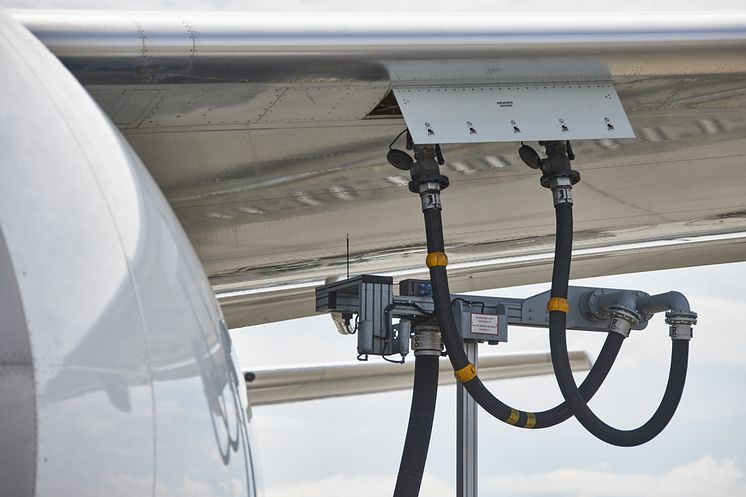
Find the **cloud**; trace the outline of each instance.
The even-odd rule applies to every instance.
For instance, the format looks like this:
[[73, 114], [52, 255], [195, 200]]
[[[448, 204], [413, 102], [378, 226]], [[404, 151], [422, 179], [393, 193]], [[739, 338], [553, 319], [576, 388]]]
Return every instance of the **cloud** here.
[[[306, 481], [285, 486], [266, 488], [266, 497], [348, 497], [352, 496], [359, 497], [379, 497], [393, 494], [395, 475], [383, 476], [358, 476], [336, 475], [313, 481]], [[452, 497], [453, 491], [450, 484], [430, 474], [426, 474], [423, 479], [420, 495], [431, 497]]]
[[562, 469], [548, 472], [530, 473], [515, 473], [492, 477], [484, 480], [481, 487], [484, 495], [498, 494], [507, 496], [540, 495], [614, 497], [727, 497], [746, 495], [746, 477], [733, 459], [717, 459], [710, 456], [705, 456], [699, 460], [658, 473], [621, 473], [606, 469]]
[[[481, 495], [522, 496], [622, 497], [729, 497], [746, 495], [746, 477], [733, 459], [717, 459], [707, 455], [696, 461], [657, 473], [623, 473], [604, 468], [568, 469], [530, 473], [513, 473], [497, 476], [483, 477], [480, 483]], [[358, 497], [377, 497], [391, 494], [395, 476], [358, 476], [337, 475], [321, 479], [268, 488], [265, 497], [347, 497], [351, 495]], [[428, 472], [424, 478], [420, 495], [431, 497], [451, 497], [454, 492], [451, 484]]]

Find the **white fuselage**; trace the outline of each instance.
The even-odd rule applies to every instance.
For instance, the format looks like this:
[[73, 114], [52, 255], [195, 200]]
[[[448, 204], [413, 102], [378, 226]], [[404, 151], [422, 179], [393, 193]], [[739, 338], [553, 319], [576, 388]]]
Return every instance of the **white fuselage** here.
[[127, 496], [252, 495], [256, 494], [248, 432], [248, 403], [222, 315], [198, 259], [172, 211], [141, 162], [80, 85], [48, 50], [20, 25], [0, 11], [0, 341], [0, 494], [11, 496]]

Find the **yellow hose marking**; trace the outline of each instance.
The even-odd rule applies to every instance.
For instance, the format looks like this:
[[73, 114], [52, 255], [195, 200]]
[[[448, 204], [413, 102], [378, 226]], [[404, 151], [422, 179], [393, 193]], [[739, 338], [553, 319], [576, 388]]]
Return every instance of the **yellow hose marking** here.
[[569, 311], [569, 305], [567, 300], [561, 297], [551, 297], [547, 304], [547, 310], [551, 312], [552, 311], [559, 311], [563, 312], [567, 314]]

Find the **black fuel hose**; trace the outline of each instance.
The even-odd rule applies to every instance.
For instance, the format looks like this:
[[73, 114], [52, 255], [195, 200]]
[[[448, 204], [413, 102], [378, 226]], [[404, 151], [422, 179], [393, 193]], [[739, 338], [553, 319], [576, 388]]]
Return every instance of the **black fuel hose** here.
[[[533, 413], [515, 409], [496, 398], [484, 385], [476, 374], [470, 379], [461, 383], [482, 408], [499, 420], [518, 427], [535, 429], [550, 427], [567, 420], [573, 413], [568, 404], [564, 403], [546, 411]], [[456, 372], [468, 368], [470, 364], [463, 347], [463, 341], [458, 333], [451, 305], [446, 266], [431, 266], [430, 274], [436, 313], [442, 336], [452, 365]], [[605, 379], [617, 356], [624, 338], [621, 334], [609, 333], [597, 360], [580, 388], [580, 394], [589, 401]], [[444, 245], [441, 213], [439, 209], [427, 209], [424, 213], [428, 253], [444, 252]]]
[[[590, 410], [584, 397], [577, 387], [571, 371], [566, 339], [566, 313], [560, 310], [552, 310], [549, 316], [551, 357], [556, 378], [563, 396], [578, 420], [587, 430], [600, 439], [610, 444], [620, 446], [636, 446], [648, 442], [660, 433], [671, 420], [678, 406], [683, 391], [687, 371], [689, 342], [685, 340], [672, 340], [671, 362], [667, 386], [659, 407], [648, 421], [638, 428], [631, 430], [620, 430], [612, 427], [602, 421]], [[573, 233], [572, 203], [561, 203], [556, 205], [556, 242], [551, 297], [567, 298]], [[619, 333], [609, 333], [614, 336]]]
[[415, 359], [415, 368], [413, 393], [408, 427], [398, 475], [393, 497], [418, 497], [429, 447], [436, 404], [439, 369], [439, 357], [431, 355], [417, 355]]

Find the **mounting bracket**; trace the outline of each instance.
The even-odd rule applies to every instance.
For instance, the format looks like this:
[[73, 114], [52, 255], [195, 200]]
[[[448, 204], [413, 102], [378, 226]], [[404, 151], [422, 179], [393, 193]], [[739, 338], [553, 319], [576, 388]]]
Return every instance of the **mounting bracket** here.
[[[362, 275], [316, 288], [316, 311], [357, 316], [358, 354], [381, 355], [399, 354], [403, 356], [409, 352], [409, 333], [413, 323], [435, 322], [433, 315], [435, 309], [429, 280], [405, 280], [399, 283], [399, 295], [393, 295], [393, 278], [369, 275]], [[546, 309], [549, 292], [544, 292], [526, 299], [453, 294], [451, 300], [459, 333], [465, 341], [496, 343], [508, 341], [508, 325], [548, 328], [549, 314]], [[609, 331], [613, 320], [611, 315], [600, 312], [590, 313], [587, 301], [593, 296], [608, 295], [612, 300], [617, 296], [621, 298], [645, 299], [650, 296], [646, 293], [638, 291], [570, 286], [568, 293], [569, 311], [567, 315], [567, 329], [603, 332]], [[630, 329], [640, 330], [645, 328], [652, 314], [642, 313], [639, 321], [631, 324]], [[392, 319], [399, 319], [400, 323], [396, 326]]]
[[536, 141], [634, 138], [634, 133], [612, 83], [591, 81], [574, 83], [546, 83], [449, 86], [439, 85], [394, 87], [393, 91], [415, 144]]

